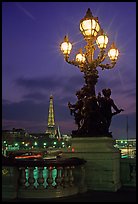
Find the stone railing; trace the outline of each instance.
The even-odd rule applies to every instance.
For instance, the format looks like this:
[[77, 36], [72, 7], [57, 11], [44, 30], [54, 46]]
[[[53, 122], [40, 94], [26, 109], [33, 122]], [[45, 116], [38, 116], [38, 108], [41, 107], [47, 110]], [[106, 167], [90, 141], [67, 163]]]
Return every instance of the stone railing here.
[[121, 170], [120, 175], [122, 186], [136, 187], [136, 158], [122, 158], [121, 160], [121, 164], [120, 166]]
[[2, 196], [3, 200], [6, 199], [14, 199], [37, 198], [52, 198], [68, 196], [84, 192], [87, 190], [85, 183], [85, 165], [86, 161], [82, 159], [77, 158], [62, 158], [54, 160], [26, 161], [17, 161], [13, 160], [13, 162], [9, 163], [3, 163], [2, 172]]

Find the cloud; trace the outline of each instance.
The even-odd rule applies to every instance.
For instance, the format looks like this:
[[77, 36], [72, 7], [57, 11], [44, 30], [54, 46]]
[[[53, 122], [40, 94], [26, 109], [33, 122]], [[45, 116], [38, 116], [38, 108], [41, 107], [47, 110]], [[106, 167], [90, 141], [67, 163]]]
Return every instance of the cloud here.
[[33, 101], [29, 100], [25, 101], [22, 101], [17, 103], [3, 104], [2, 111], [2, 115], [3, 119], [18, 120], [27, 120], [34, 121], [39, 119], [39, 121], [43, 121], [46, 117], [46, 113], [47, 114], [44, 110], [46, 110], [45, 107], [46, 106], [48, 106], [48, 101], [44, 104], [45, 103], [41, 104], [42, 103], [37, 104]]
[[[47, 120], [48, 115], [49, 101], [49, 97], [48, 100], [42, 101], [44, 102], [37, 103], [32, 100], [26, 100], [16, 103], [3, 103], [2, 110], [2, 118], [6, 120], [17, 120], [22, 121], [20, 120], [35, 121], [42, 121]], [[55, 99], [54, 103], [55, 115], [55, 116], [57, 119], [58, 120], [63, 120], [61, 119], [67, 120], [70, 113], [66, 104], [66, 106], [61, 102], [59, 100], [57, 104]]]
[[2, 122], [3, 129], [7, 129], [10, 130], [14, 128], [21, 128], [25, 129], [28, 133], [35, 132], [40, 132], [38, 133], [42, 132], [41, 133], [43, 132], [44, 133], [46, 129], [46, 124], [44, 120], [44, 122], [40, 121], [30, 121], [24, 120], [26, 121], [22, 120], [7, 120], [3, 119]]
[[[56, 93], [54, 92], [64, 95], [62, 94], [69, 95], [71, 92], [72, 94], [74, 93], [83, 86], [83, 79], [78, 76], [72, 76], [67, 78], [63, 76], [54, 76], [54, 79], [53, 76], [45, 76], [47, 77], [29, 78], [25, 78], [21, 77], [16, 79], [14, 82], [17, 87], [20, 87], [25, 89], [28, 93], [29, 94], [24, 95], [25, 98], [30, 97], [32, 97], [32, 93], [33, 95], [33, 98], [35, 98], [35, 96], [34, 94], [37, 94], [39, 90], [39, 95], [40, 94], [43, 94], [44, 90], [45, 92], [47, 91], [52, 93]], [[38, 97], [37, 95], [36, 97]]]
[[2, 102], [3, 105], [6, 105], [11, 104], [11, 101], [3, 99]]
[[47, 89], [51, 88], [55, 87], [54, 88], [58, 86], [59, 87], [61, 82], [60, 80], [58, 81], [59, 80], [54, 77], [55, 78], [51, 80], [51, 77], [47, 77], [35, 78], [25, 78], [21, 77], [15, 80], [15, 84], [25, 88], [28, 89], [32, 90], [45, 89], [45, 88]]
[[[81, 89], [82, 88], [84, 84], [84, 80], [82, 76], [78, 75], [73, 75], [75, 76], [68, 76], [68, 79], [64, 76], [55, 76], [52, 78], [53, 76], [37, 77], [33, 78], [29, 78], [21, 77], [16, 79], [15, 81], [15, 85], [16, 87], [24, 89], [25, 90], [21, 92], [25, 95], [22, 96], [23, 100], [34, 100], [35, 102], [39, 102], [43, 103], [46, 99], [48, 102], [50, 94], [52, 94], [57, 104], [61, 103], [65, 106], [66, 105], [68, 101], [75, 103], [77, 100], [76, 95], [76, 91]], [[98, 82], [96, 88], [96, 95], [99, 91], [101, 92], [103, 88], [107, 88], [110, 87], [112, 91], [112, 95], [111, 96], [115, 102], [117, 106], [122, 108], [126, 110], [124, 114], [133, 113], [136, 109], [136, 91], [134, 87], [135, 82], [133, 81], [129, 77], [124, 77], [128, 79], [128, 84], [127, 82], [124, 90], [121, 86], [121, 83], [116, 81], [116, 77], [108, 77], [109, 79], [108, 85], [107, 87], [107, 82], [108, 80], [106, 74], [105, 76], [100, 78]]]
[[32, 99], [36, 100], [41, 101], [47, 100], [45, 99], [49, 97], [49, 96], [45, 94], [38, 92], [34, 92], [32, 93], [33, 92], [26, 94], [22, 97], [27, 100], [29, 99], [30, 100], [34, 100]]

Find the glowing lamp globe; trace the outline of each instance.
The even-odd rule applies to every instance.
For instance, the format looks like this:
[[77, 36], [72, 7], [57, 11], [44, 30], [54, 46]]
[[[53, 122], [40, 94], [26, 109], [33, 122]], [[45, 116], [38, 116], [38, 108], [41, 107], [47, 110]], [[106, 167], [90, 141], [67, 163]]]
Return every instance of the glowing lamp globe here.
[[80, 30], [84, 37], [89, 39], [90, 38], [93, 36], [94, 37], [96, 37], [100, 29], [100, 26], [98, 21], [98, 17], [93, 17], [90, 9], [88, 9], [86, 14], [84, 18], [80, 21]]
[[108, 38], [106, 34], [104, 34], [103, 29], [101, 29], [100, 34], [97, 38], [96, 42], [98, 46], [98, 48], [103, 49], [105, 49], [107, 45], [108, 41]]
[[114, 43], [111, 45], [110, 51], [109, 49], [108, 54], [108, 55], [111, 61], [113, 61], [117, 60], [119, 53], [119, 52]]
[[72, 45], [69, 41], [67, 36], [64, 37], [64, 41], [65, 42], [61, 43], [60, 48], [63, 54], [65, 55], [69, 55], [71, 51], [72, 47]]

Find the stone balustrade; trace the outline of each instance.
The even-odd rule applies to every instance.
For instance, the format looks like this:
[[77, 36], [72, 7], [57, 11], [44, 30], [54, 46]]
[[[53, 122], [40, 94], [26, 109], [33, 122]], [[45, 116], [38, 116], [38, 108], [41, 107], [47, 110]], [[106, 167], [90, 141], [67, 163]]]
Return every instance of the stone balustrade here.
[[[85, 169], [87, 165], [85, 165], [86, 161], [77, 157], [73, 157], [69, 158], [64, 158], [55, 160], [37, 161], [14, 161], [16, 160], [10, 161], [2, 162], [2, 199], [5, 200], [11, 199], [38, 198], [53, 198], [60, 197], [69, 196], [80, 193], [86, 192], [88, 187], [87, 184], [87, 173], [86, 169]], [[120, 160], [120, 176], [121, 186], [136, 187], [136, 158], [124, 158]]]
[[120, 178], [121, 176], [121, 182], [123, 186], [136, 187], [136, 158], [124, 158], [122, 159], [121, 160], [121, 164], [120, 166], [121, 170], [120, 175], [121, 173]]
[[[3, 164], [2, 171], [3, 171], [2, 176], [3, 180], [2, 181], [2, 189], [3, 187], [2, 195], [3, 199], [13, 199], [36, 198], [48, 198], [61, 197], [73, 195], [79, 193], [85, 192], [87, 190], [85, 182], [85, 165], [86, 161], [82, 159], [77, 158], [62, 158], [54, 160], [45, 160], [47, 161], [42, 160], [38, 161], [39, 160], [21, 161], [21, 160], [11, 163], [9, 167], [8, 164]], [[79, 169], [79, 182], [77, 182], [78, 177], [76, 176]], [[9, 187], [10, 184], [10, 189]]]

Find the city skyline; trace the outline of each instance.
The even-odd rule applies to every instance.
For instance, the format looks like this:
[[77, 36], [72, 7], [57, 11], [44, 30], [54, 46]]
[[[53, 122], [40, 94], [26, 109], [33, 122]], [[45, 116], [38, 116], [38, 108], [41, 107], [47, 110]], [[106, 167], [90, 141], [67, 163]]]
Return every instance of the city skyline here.
[[108, 70], [104, 70], [98, 69], [99, 73], [99, 77], [96, 89], [96, 94], [104, 88], [112, 88], [112, 96], [117, 106], [125, 111], [113, 117], [112, 123], [110, 129], [115, 139], [126, 138], [128, 129], [128, 137], [132, 138], [136, 138], [136, 46], [136, 2], [43, 2], [2, 2], [2, 101], [2, 129], [23, 128], [30, 132], [45, 132], [47, 125], [49, 102], [51, 93], [54, 98], [55, 122], [60, 127], [62, 134], [70, 134], [72, 130], [77, 128], [75, 124], [74, 119], [71, 115], [67, 105], [69, 101], [74, 104], [77, 100], [75, 94], [84, 84], [83, 74], [75, 67], [66, 63], [60, 50], [60, 44], [67, 33], [70, 41], [73, 42], [73, 47], [72, 52], [74, 56], [77, 51], [77, 49], [83, 45], [83, 37], [79, 30], [79, 22], [85, 15], [88, 8], [91, 9], [93, 16], [97, 16], [102, 27], [107, 33], [109, 40], [108, 47], [114, 41], [120, 53], [117, 63], [114, 69]]

